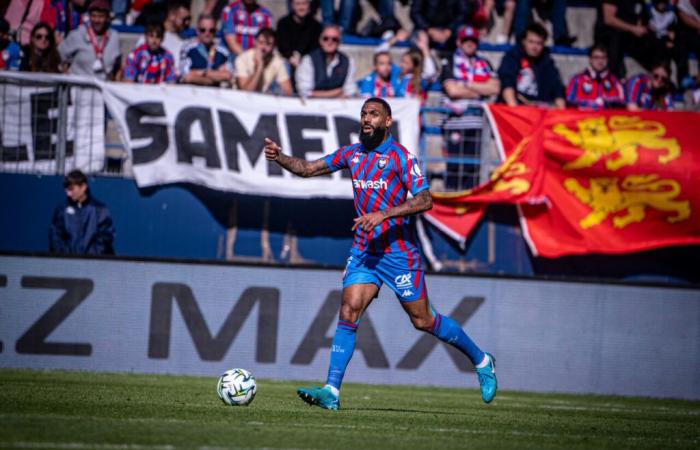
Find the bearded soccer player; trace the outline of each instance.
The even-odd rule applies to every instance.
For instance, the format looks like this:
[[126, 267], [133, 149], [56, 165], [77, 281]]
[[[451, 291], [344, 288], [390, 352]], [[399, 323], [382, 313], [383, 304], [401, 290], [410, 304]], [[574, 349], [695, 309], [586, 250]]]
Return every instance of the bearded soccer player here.
[[[307, 403], [331, 410], [339, 409], [340, 388], [345, 371], [355, 349], [357, 329], [363, 312], [377, 296], [382, 285], [386, 283], [395, 293], [415, 328], [430, 334], [462, 351], [476, 367], [483, 401], [487, 403], [493, 401], [497, 388], [494, 357], [480, 349], [467, 335], [455, 321], [438, 313], [428, 301], [426, 287], [415, 237], [410, 225], [410, 216], [431, 209], [432, 202], [427, 181], [422, 175], [415, 156], [394, 140], [389, 131], [392, 121], [390, 105], [382, 99], [372, 98], [365, 101], [361, 111], [360, 143], [343, 147], [317, 161], [308, 161], [286, 155], [277, 143], [266, 138], [265, 157], [300, 177], [310, 177], [328, 174], [344, 168], [350, 169], [354, 190], [354, 202], [357, 214], [352, 229], [355, 235], [343, 280], [343, 291], [338, 324], [332, 344], [327, 381], [325, 387], [301, 388], [296, 392]], [[406, 199], [410, 191], [412, 198]]]

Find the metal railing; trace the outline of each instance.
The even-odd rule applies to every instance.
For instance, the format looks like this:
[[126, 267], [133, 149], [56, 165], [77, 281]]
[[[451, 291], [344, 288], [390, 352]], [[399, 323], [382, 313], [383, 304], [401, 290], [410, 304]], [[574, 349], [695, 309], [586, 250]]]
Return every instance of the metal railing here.
[[126, 158], [121, 141], [114, 137], [117, 133], [109, 133], [110, 127], [100, 88], [93, 82], [77, 77], [42, 74], [37, 76], [0, 71], [0, 171], [19, 173], [64, 174], [76, 168], [92, 173], [106, 174], [115, 173], [121, 175], [123, 162], [119, 161], [119, 170], [114, 170], [115, 164], [110, 162], [115, 152], [109, 150], [116, 147], [120, 158]]

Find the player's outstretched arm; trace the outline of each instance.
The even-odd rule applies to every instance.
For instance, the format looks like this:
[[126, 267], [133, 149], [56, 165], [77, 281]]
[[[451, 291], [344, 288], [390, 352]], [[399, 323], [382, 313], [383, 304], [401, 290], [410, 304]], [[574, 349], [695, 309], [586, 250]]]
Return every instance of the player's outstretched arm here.
[[269, 138], [265, 138], [265, 145], [264, 149], [266, 159], [277, 162], [280, 166], [296, 175], [306, 178], [316, 176], [327, 174], [331, 172], [326, 163], [321, 159], [314, 161], [309, 161], [284, 154], [280, 146]]
[[401, 204], [389, 209], [370, 213], [354, 219], [355, 223], [352, 230], [360, 228], [365, 231], [369, 231], [373, 229], [382, 222], [387, 219], [393, 217], [407, 216], [420, 213], [432, 209], [432, 198], [428, 189], [420, 192], [413, 197]]

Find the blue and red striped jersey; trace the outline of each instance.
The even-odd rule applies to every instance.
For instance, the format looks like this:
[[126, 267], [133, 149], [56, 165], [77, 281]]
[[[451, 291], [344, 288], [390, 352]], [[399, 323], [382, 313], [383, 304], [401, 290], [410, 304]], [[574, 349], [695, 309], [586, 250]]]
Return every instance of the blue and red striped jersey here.
[[150, 51], [147, 44], [143, 44], [131, 52], [127, 57], [124, 70], [124, 78], [142, 84], [148, 84], [171, 83], [175, 82], [175, 66], [174, 59], [170, 52], [161, 47], [160, 51], [155, 53]]
[[[354, 191], [354, 205], [358, 216], [395, 207], [405, 202], [409, 192], [414, 196], [420, 192], [429, 189], [428, 181], [422, 174], [416, 157], [390, 136], [384, 142], [372, 151], [368, 151], [359, 143], [343, 147], [323, 158], [330, 170], [335, 171], [345, 168], [350, 170]], [[384, 221], [369, 233], [357, 228], [352, 247], [360, 251], [375, 253], [384, 253], [413, 250], [417, 249], [416, 240], [411, 224], [410, 217], [394, 217]]]
[[640, 74], [628, 79], [626, 87], [626, 95], [628, 103], [633, 103], [645, 110], [665, 110], [673, 108], [673, 100], [672, 96], [669, 92], [661, 97], [655, 97], [652, 90], [651, 80], [646, 74]]
[[224, 35], [229, 35], [234, 34], [239, 45], [245, 50], [254, 47], [254, 42], [256, 34], [263, 28], [271, 28], [273, 25], [273, 17], [271, 12], [267, 9], [258, 5], [254, 11], [249, 12], [242, 2], [237, 1], [228, 5], [223, 9], [221, 17], [221, 22]]

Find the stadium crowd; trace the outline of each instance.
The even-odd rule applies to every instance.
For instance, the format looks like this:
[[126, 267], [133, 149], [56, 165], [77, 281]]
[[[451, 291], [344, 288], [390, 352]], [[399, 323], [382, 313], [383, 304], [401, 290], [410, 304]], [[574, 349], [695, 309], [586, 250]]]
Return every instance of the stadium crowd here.
[[[333, 0], [289, 0], [289, 14], [277, 20], [258, 0], [223, 1], [207, 0], [202, 14], [193, 22], [188, 1], [131, 0], [11, 0], [0, 13], [0, 69], [83, 75], [134, 83], [186, 83], [286, 95], [329, 98], [363, 96], [424, 98], [431, 86], [440, 86], [449, 99], [496, 100], [510, 105], [531, 104], [593, 109], [621, 107], [664, 110], [674, 108], [674, 94], [688, 93], [685, 101], [694, 109], [700, 101], [699, 79], [689, 75], [689, 54], [700, 54], [700, 0], [603, 0], [598, 6], [594, 45], [589, 50], [589, 67], [564, 83], [546, 44], [548, 36], [545, 27], [532, 19], [532, 11], [552, 22], [554, 45], [571, 46], [576, 40], [566, 28], [566, 0], [412, 0], [409, 13], [414, 26], [412, 33], [402, 28], [394, 15], [394, 1], [378, 0], [374, 3], [382, 22], [372, 21], [357, 31], [358, 0], [342, 0], [339, 11], [333, 11]], [[343, 33], [382, 37], [384, 42], [375, 49], [371, 74], [356, 74], [356, 61], [340, 50]], [[505, 54], [497, 71], [479, 53], [480, 37], [493, 25], [493, 14], [503, 14], [502, 28], [496, 35], [496, 43], [505, 43], [513, 33], [518, 41]], [[121, 55], [118, 32], [110, 24], [123, 22], [144, 24], [144, 35], [129, 54]], [[412, 43], [396, 65], [389, 50], [397, 40]], [[626, 76], [623, 56], [633, 57], [647, 72]], [[192, 23], [196, 34], [191, 40], [184, 37]], [[675, 64], [676, 84], [671, 81], [671, 61]], [[159, 9], [166, 11], [164, 20], [156, 13]], [[322, 23], [315, 18], [319, 9]]]

